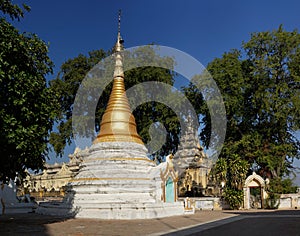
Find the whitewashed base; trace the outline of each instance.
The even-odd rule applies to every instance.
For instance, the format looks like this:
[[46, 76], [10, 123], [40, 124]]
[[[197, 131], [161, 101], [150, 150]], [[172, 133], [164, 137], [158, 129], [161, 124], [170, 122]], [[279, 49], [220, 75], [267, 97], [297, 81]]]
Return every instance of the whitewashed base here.
[[161, 172], [164, 172], [167, 165], [163, 164], [158, 166], [149, 160], [146, 154], [146, 149], [144, 145], [127, 142], [120, 143], [112, 142], [110, 143], [99, 143], [95, 144], [89, 149], [89, 153], [83, 157], [79, 172], [71, 183], [69, 193], [63, 203], [44, 203], [39, 206], [37, 213], [43, 214], [73, 216], [77, 218], [119, 219], [146, 219], [164, 217], [184, 214], [184, 207], [182, 202], [166, 203], [161, 201], [162, 197], [162, 180], [160, 176]]
[[37, 210], [38, 215], [39, 214], [62, 216], [80, 218], [107, 219], [148, 219], [166, 217], [184, 214], [184, 210], [182, 202], [178, 202], [174, 203], [163, 203], [141, 204], [108, 204], [86, 205], [76, 209], [70, 207], [70, 206], [63, 203], [59, 204], [47, 203], [41, 204]]

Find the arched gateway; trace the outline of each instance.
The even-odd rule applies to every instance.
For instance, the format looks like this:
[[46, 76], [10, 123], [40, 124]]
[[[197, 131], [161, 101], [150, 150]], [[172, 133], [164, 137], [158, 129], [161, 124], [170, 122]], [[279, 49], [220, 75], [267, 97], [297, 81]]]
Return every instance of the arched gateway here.
[[259, 208], [264, 208], [264, 201], [266, 197], [265, 186], [265, 182], [263, 178], [259, 175], [257, 175], [254, 171], [253, 174], [249, 176], [246, 180], [243, 188], [244, 192], [244, 209]]

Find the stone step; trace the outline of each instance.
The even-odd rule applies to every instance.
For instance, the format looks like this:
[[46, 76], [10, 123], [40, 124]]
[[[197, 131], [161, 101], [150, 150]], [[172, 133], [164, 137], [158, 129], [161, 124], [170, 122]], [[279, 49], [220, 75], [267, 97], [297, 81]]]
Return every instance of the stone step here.
[[184, 213], [184, 209], [182, 205], [167, 205], [151, 203], [149, 204], [140, 204], [112, 205], [114, 204], [108, 205], [99, 205], [99, 208], [92, 208], [86, 208], [83, 205], [78, 211], [76, 218], [88, 218], [111, 219], [148, 219], [160, 217], [164, 217], [177, 215], [181, 215]]

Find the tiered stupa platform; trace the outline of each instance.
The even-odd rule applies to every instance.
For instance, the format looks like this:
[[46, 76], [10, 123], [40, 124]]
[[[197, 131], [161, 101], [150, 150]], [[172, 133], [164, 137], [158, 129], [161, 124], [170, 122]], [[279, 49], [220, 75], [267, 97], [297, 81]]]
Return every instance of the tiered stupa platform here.
[[[105, 142], [93, 144], [86, 155], [81, 157], [83, 160], [80, 166], [80, 170], [78, 174], [70, 184], [69, 188], [69, 193], [63, 202], [41, 203], [36, 213], [52, 215], [73, 216], [80, 218], [121, 219], [143, 219], [156, 218], [184, 214], [183, 202], [176, 202], [177, 196], [176, 184], [177, 176], [171, 165], [171, 161], [157, 165], [146, 156], [146, 149], [144, 145], [131, 142]], [[169, 199], [167, 195], [167, 184], [169, 179], [172, 179], [172, 188], [173, 194]]]
[[97, 143], [92, 146], [90, 150], [90, 155], [86, 156], [81, 165], [81, 170], [72, 183], [72, 191], [74, 192], [73, 203], [73, 210], [78, 209], [76, 217], [85, 218], [121, 219], [152, 218], [183, 214], [183, 208], [182, 203], [177, 202], [167, 203], [163, 201], [163, 181], [160, 174], [167, 170], [167, 163], [158, 166], [153, 162], [147, 158], [144, 145], [130, 142], [112, 142], [110, 143]]

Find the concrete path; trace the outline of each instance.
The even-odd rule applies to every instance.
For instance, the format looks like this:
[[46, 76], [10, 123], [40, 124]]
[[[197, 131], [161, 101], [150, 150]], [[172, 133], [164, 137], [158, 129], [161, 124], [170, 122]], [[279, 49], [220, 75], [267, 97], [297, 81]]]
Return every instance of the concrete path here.
[[300, 235], [300, 210], [284, 211], [267, 211], [262, 210], [258, 211], [198, 211], [193, 215], [188, 215], [147, 220], [105, 220], [83, 219], [67, 219], [56, 217], [38, 215], [34, 213], [0, 216], [0, 235], [52, 235], [70, 235], [74, 236], [85, 235], [273, 235]]

